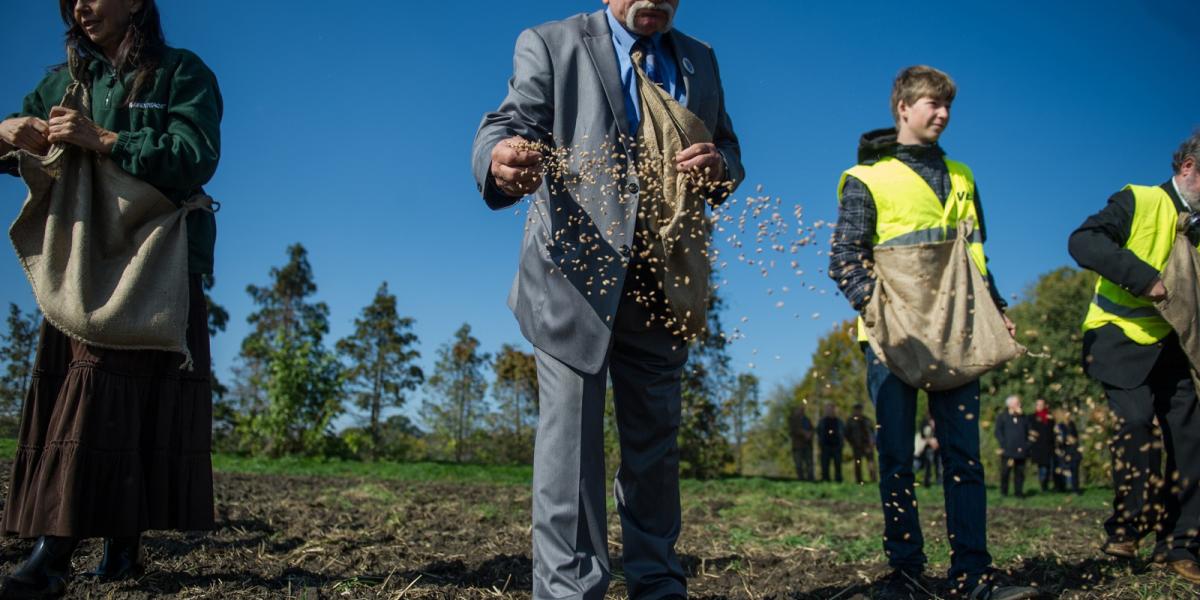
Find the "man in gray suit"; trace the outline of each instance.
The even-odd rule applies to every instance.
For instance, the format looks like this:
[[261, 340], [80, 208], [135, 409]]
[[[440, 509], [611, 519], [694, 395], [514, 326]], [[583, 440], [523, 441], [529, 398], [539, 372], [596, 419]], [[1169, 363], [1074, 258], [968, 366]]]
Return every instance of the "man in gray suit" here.
[[[686, 578], [674, 548], [681, 526], [676, 438], [680, 421], [681, 374], [687, 359], [687, 341], [668, 325], [661, 272], [645, 266], [643, 247], [649, 238], [639, 206], [651, 181], [639, 181], [637, 135], [645, 119], [638, 84], [653, 81], [703, 123], [713, 142], [691, 144], [671, 158], [680, 172], [707, 173], [709, 180], [724, 181], [726, 195], [743, 177], [739, 146], [728, 117], [715, 56], [710, 47], [671, 28], [678, 1], [606, 0], [607, 9], [523, 30], [517, 41], [508, 95], [497, 110], [484, 116], [473, 146], [473, 172], [488, 207], [502, 209], [533, 193], [517, 272], [508, 300], [524, 335], [536, 348], [541, 411], [535, 446], [533, 493], [533, 598], [603, 598], [611, 576], [606, 534], [603, 423], [606, 384], [611, 376], [621, 451], [615, 494], [623, 535], [623, 569], [631, 598], [685, 597]], [[557, 177], [543, 181], [542, 169], [552, 157], [535, 148], [552, 148], [571, 155]], [[714, 194], [708, 201], [720, 202], [725, 194]]]

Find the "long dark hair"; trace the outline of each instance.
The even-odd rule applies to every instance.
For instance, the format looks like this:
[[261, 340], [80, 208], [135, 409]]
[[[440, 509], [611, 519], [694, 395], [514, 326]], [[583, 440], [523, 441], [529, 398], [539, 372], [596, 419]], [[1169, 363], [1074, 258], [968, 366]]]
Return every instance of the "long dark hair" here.
[[[114, 67], [119, 75], [135, 72], [134, 82], [125, 100], [126, 105], [132, 103], [159, 65], [167, 47], [158, 9], [154, 0], [142, 0], [141, 9], [131, 15], [130, 24], [119, 46]], [[93, 59], [88, 53], [79, 51], [84, 47], [93, 45], [80, 24], [75, 21], [74, 10], [77, 0], [59, 0], [61, 17], [67, 28], [65, 35], [68, 55], [81, 66], [85, 66]], [[86, 67], [80, 71], [87, 72]]]

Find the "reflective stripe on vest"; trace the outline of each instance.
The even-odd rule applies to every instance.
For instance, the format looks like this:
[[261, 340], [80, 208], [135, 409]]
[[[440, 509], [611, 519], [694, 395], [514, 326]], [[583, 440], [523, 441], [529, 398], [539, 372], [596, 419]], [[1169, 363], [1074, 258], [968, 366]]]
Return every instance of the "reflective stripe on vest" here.
[[[1110, 324], [1117, 325], [1128, 338], [1138, 344], [1147, 345], [1158, 342], [1171, 333], [1171, 327], [1161, 316], [1151, 301], [1127, 290], [1101, 276], [1096, 283], [1094, 295], [1082, 327], [1085, 332]], [[1124, 247], [1148, 265], [1161, 272], [1169, 257], [1175, 238], [1179, 212], [1168, 193], [1160, 187], [1128, 185], [1125, 189], [1134, 193], [1134, 212], [1129, 235]]]
[[[947, 239], [954, 240], [957, 236], [957, 229], [947, 231], [941, 227], [937, 227], [903, 234], [876, 245], [878, 247], [901, 246], [940, 242]], [[982, 244], [982, 234], [975, 228], [968, 241], [972, 244]]]
[[[987, 277], [987, 266], [975, 203], [975, 186], [972, 172], [965, 164], [945, 158], [951, 184], [950, 193], [943, 204], [930, 185], [910, 167], [894, 157], [887, 157], [871, 165], [857, 165], [844, 172], [838, 184], [838, 198], [840, 204], [847, 176], [853, 176], [864, 184], [870, 192], [876, 207], [876, 224], [873, 240], [873, 247], [903, 246], [947, 241], [956, 238], [958, 222], [969, 220], [976, 224], [968, 245], [972, 258], [983, 275]], [[865, 328], [860, 317], [858, 325], [858, 341], [866, 341]]]

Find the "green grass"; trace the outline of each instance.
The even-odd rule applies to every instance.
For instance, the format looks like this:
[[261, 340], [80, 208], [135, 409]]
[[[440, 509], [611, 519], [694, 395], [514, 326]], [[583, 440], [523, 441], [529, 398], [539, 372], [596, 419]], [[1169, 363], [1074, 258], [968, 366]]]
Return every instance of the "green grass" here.
[[[853, 483], [831, 484], [801, 483], [796, 481], [748, 477], [706, 481], [684, 480], [681, 484], [681, 492], [685, 495], [700, 497], [716, 494], [736, 494], [740, 496], [760, 496], [798, 501], [803, 500], [821, 500], [840, 501], [855, 504], [874, 505], [880, 502], [877, 484], [858, 485]], [[1055, 509], [1066, 508], [1106, 509], [1113, 493], [1107, 488], [1088, 488], [1080, 495], [1050, 493], [1046, 494], [1034, 493], [1023, 499], [1001, 496], [995, 486], [988, 488], [988, 503], [990, 507]], [[941, 504], [943, 500], [943, 490], [939, 485], [929, 489], [918, 485], [917, 492], [918, 503], [927, 504]]]
[[[400, 463], [387, 461], [367, 462], [301, 457], [268, 458], [213, 454], [213, 467], [218, 472], [293, 476], [350, 477], [384, 480], [452, 482], [527, 486], [531, 483], [532, 469], [528, 466], [465, 465], [425, 462], [417, 463]], [[721, 497], [737, 496], [740, 504], [754, 506], [746, 510], [770, 512], [787, 510], [769, 503], [776, 501], [826, 500], [873, 506], [879, 504], [879, 493], [876, 484], [803, 484], [796, 481], [755, 477], [735, 477], [708, 481], [685, 480], [680, 483], [685, 502]], [[1111, 499], [1111, 490], [1104, 488], [1088, 488], [1083, 495], [1057, 494], [1035, 494], [1022, 500], [1001, 497], [995, 487], [988, 487], [988, 504], [992, 507], [1057, 509], [1064, 508], [1106, 509]], [[942, 488], [917, 488], [919, 503], [933, 505], [942, 503]], [[17, 443], [15, 439], [0, 437], [0, 455], [15, 455]]]

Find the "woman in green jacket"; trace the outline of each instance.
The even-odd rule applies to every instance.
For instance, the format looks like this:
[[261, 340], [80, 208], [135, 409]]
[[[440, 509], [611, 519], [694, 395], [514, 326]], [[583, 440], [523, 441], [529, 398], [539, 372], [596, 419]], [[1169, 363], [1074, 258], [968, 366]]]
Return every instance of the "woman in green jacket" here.
[[[81, 538], [105, 537], [104, 555], [93, 575], [105, 579], [121, 579], [142, 571], [141, 532], [153, 529], [206, 530], [214, 527], [210, 450], [212, 400], [206, 304], [202, 281], [212, 273], [215, 221], [211, 212], [196, 210], [188, 214], [190, 304], [187, 341], [195, 369], [182, 371], [180, 353], [104, 349], [73, 340], [43, 321], [33, 377], [22, 410], [19, 446], [0, 529], [7, 535], [38, 539], [31, 556], [5, 580], [0, 597], [24, 597], [62, 594], [70, 577], [70, 558]], [[184, 202], [210, 180], [218, 163], [222, 103], [215, 76], [194, 53], [166, 46], [154, 0], [60, 0], [70, 64], [53, 70], [24, 101], [21, 111], [0, 123], [0, 157], [16, 149], [42, 155], [54, 144], [71, 144], [109, 158], [127, 172], [159, 189], [174, 202]], [[74, 74], [91, 91], [91, 115], [58, 106]], [[0, 159], [0, 169], [15, 174], [16, 160]]]

